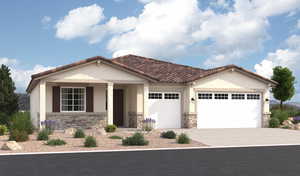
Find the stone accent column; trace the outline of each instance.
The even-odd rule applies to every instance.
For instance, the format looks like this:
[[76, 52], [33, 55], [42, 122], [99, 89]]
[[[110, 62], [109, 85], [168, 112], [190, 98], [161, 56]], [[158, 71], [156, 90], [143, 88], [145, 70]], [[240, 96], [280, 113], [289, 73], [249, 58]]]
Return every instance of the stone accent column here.
[[41, 81], [39, 87], [39, 92], [40, 90], [39, 95], [40, 93], [39, 100], [39, 119], [38, 123], [39, 123], [38, 127], [42, 129], [41, 122], [46, 120], [46, 83], [45, 81]]
[[107, 123], [110, 125], [114, 124], [113, 123], [113, 83], [108, 83], [107, 86], [107, 119], [108, 119]]
[[184, 116], [184, 123], [183, 127], [186, 128], [197, 128], [197, 114], [195, 113], [185, 113]]
[[268, 113], [264, 113], [262, 119], [262, 127], [267, 128], [269, 127], [269, 122], [271, 115], [271, 114], [269, 111]]
[[144, 99], [144, 85], [138, 85], [137, 88], [137, 102], [136, 119], [136, 123], [137, 123], [136, 127], [138, 128], [142, 128], [142, 122], [144, 118], [144, 113], [145, 107], [144, 102], [145, 104]]

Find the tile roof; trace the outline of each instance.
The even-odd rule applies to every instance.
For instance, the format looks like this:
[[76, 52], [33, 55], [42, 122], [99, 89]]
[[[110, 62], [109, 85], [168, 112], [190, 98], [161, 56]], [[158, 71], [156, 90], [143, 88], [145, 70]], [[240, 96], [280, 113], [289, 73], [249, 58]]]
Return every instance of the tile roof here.
[[170, 83], [185, 83], [192, 82], [210, 75], [230, 69], [237, 69], [249, 74], [255, 77], [271, 83], [276, 85], [277, 83], [275, 81], [268, 79], [250, 71], [244, 69], [235, 65], [229, 65], [215, 68], [211, 69], [204, 69], [183, 65], [173, 63], [150, 58], [140, 56], [132, 55], [125, 55], [117, 58], [109, 59], [99, 56], [93, 57], [70, 64], [62, 66], [33, 75], [27, 89], [30, 92], [33, 87], [38, 83], [37, 79], [44, 76], [71, 68], [77, 66], [88, 63], [93, 62], [98, 60], [107, 64], [121, 68], [134, 73], [143, 77], [153, 82]]

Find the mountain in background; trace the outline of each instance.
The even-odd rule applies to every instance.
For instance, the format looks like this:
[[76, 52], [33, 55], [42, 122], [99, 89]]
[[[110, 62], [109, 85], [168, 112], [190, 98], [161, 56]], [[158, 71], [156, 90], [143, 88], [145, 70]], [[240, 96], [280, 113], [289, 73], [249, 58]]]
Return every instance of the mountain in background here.
[[29, 111], [30, 109], [30, 96], [28, 94], [22, 93], [17, 93], [18, 97], [19, 112], [20, 111]]

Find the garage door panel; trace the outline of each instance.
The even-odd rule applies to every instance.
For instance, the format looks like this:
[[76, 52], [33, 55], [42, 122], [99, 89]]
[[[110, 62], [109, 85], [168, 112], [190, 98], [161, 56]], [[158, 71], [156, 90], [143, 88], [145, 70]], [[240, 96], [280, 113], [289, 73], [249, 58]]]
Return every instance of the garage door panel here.
[[228, 93], [228, 99], [226, 99], [227, 95], [222, 95], [219, 93], [214, 93], [213, 99], [200, 99], [198, 94], [197, 107], [197, 124], [198, 128], [254, 128], [261, 127], [261, 99], [250, 99], [248, 100], [246, 96], [248, 94], [241, 95], [241, 93], [234, 94], [236, 93]]
[[[149, 96], [149, 117], [156, 120], [156, 128], [180, 128], [181, 126], [181, 98], [179, 93], [160, 93], [162, 94], [161, 98], [157, 99], [153, 99]], [[151, 94], [153, 93], [148, 94], [150, 95]]]

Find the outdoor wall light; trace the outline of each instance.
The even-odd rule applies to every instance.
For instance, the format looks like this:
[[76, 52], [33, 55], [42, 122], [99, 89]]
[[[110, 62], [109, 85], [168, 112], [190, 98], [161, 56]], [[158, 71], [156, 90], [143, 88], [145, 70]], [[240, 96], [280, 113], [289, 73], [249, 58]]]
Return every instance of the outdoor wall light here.
[[191, 101], [195, 101], [195, 99], [193, 98], [191, 98]]
[[264, 100], [267, 102], [270, 100], [267, 98]]

